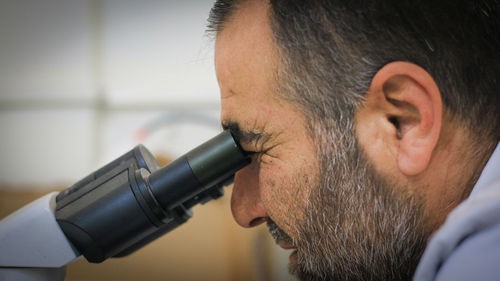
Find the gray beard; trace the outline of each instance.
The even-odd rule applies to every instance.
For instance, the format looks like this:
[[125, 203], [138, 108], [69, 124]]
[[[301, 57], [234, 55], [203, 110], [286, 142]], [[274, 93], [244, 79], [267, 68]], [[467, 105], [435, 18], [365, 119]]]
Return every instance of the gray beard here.
[[298, 264], [290, 264], [290, 271], [301, 279], [310, 281], [321, 280], [411, 280], [424, 249], [429, 234], [424, 231], [423, 201], [417, 194], [409, 192], [405, 186], [396, 186], [376, 172], [364, 157], [363, 153], [355, 141], [351, 142], [347, 141], [344, 145], [329, 146], [332, 150], [329, 154], [327, 146], [322, 146], [319, 177], [316, 186], [312, 187], [305, 211], [305, 219], [297, 222], [297, 237], [293, 240], [271, 220], [267, 224], [274, 239], [290, 242], [296, 247], [298, 255]]

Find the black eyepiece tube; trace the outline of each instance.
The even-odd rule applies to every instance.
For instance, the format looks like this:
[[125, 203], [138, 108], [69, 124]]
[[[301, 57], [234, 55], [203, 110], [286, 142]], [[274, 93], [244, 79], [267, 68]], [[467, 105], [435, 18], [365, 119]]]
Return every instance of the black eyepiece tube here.
[[121, 257], [128, 255], [187, 221], [191, 216], [190, 208], [194, 205], [216, 199], [223, 195], [223, 186], [227, 185], [233, 179], [235, 172], [242, 168], [251, 162], [250, 158], [228, 130], [226, 130], [160, 169], [156, 170], [148, 177], [144, 179], [155, 200], [167, 216], [156, 217], [165, 222], [156, 231], [114, 256]]
[[56, 218], [62, 230], [75, 247], [91, 262], [99, 263], [110, 257], [121, 257], [129, 254], [187, 221], [192, 215], [190, 207], [215, 199], [223, 195], [222, 187], [228, 183], [239, 169], [250, 163], [250, 158], [233, 137], [230, 131], [226, 130], [160, 169], [152, 154], [141, 144], [61, 193], [56, 200]]
[[224, 180], [249, 163], [250, 159], [245, 152], [234, 139], [229, 131], [225, 131], [197, 147], [168, 165], [152, 173], [149, 177], [149, 186], [156, 199], [164, 209], [170, 210], [181, 204], [194, 195], [208, 189]]

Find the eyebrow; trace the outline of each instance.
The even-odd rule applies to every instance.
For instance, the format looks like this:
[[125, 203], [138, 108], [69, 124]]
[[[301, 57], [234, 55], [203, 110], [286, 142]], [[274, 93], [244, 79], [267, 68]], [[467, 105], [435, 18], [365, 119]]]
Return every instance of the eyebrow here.
[[225, 130], [229, 130], [235, 139], [238, 143], [249, 143], [263, 141], [267, 141], [270, 137], [270, 135], [264, 132], [260, 132], [245, 130], [241, 129], [241, 127], [238, 122], [234, 121], [228, 121], [226, 122], [222, 122], [222, 128]]

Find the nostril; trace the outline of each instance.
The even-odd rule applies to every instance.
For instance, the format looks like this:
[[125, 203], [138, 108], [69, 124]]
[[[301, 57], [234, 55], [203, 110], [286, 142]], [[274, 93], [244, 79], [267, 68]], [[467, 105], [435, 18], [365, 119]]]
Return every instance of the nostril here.
[[249, 227], [253, 227], [265, 222], [267, 220], [263, 217], [259, 217], [254, 219], [249, 223]]

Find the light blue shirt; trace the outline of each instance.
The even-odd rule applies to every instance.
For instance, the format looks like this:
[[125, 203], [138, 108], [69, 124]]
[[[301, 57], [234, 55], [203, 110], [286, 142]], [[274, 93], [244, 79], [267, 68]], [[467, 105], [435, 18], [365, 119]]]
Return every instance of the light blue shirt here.
[[499, 143], [480, 176], [469, 197], [456, 207], [448, 216], [445, 222], [432, 237], [421, 259], [414, 276], [414, 281], [460, 281], [465, 280], [496, 281], [500, 280], [500, 143]]

